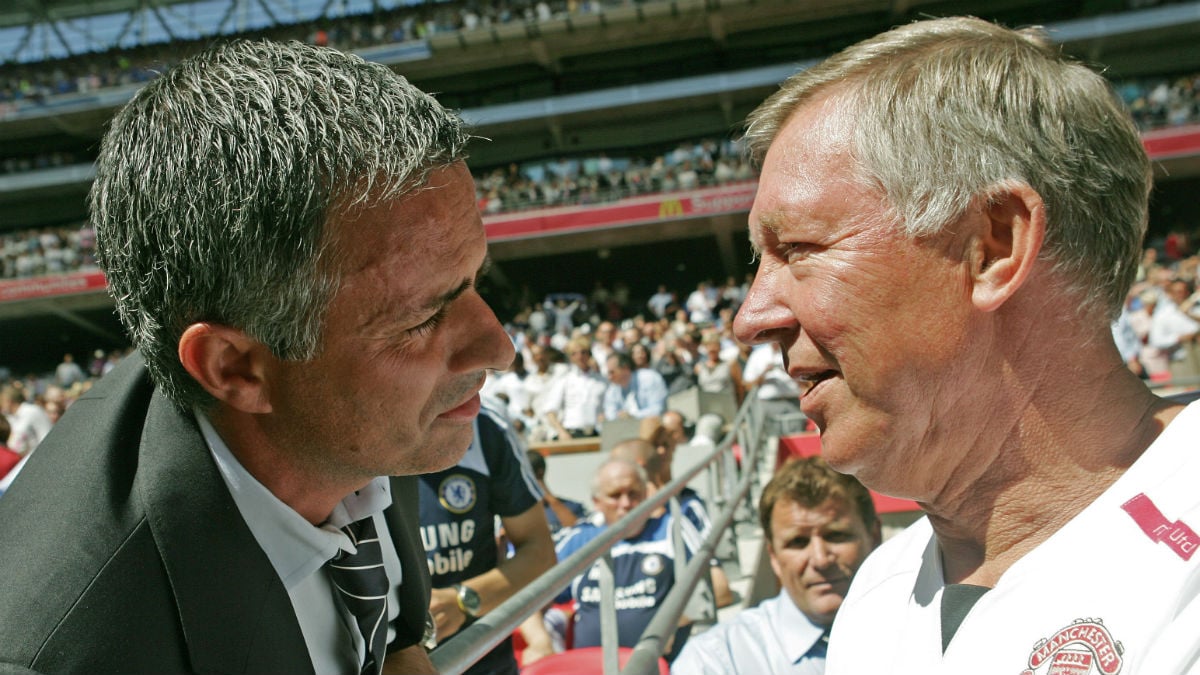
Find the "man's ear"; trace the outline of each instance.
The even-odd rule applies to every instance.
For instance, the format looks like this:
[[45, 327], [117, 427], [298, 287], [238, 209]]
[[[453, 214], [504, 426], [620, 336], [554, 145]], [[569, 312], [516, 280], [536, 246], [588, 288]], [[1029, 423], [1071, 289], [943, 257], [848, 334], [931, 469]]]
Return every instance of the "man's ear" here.
[[238, 329], [220, 324], [203, 322], [189, 325], [180, 338], [178, 355], [186, 371], [213, 397], [232, 408], [247, 413], [268, 413], [272, 410], [266, 377], [267, 361], [271, 356], [268, 348]]
[[978, 227], [970, 254], [973, 280], [972, 301], [982, 311], [993, 312], [1015, 294], [1032, 272], [1041, 250], [1045, 234], [1045, 206], [1040, 195], [1031, 187], [1022, 183], [1007, 184], [992, 194], [977, 213]]

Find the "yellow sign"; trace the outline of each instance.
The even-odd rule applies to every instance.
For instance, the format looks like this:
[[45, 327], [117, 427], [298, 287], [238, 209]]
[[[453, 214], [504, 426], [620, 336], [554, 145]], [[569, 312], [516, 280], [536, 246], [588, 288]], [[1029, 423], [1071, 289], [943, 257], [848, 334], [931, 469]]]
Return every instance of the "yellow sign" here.
[[659, 207], [659, 218], [670, 218], [679, 217], [684, 215], [684, 209], [680, 200], [676, 199], [671, 199], [660, 202]]

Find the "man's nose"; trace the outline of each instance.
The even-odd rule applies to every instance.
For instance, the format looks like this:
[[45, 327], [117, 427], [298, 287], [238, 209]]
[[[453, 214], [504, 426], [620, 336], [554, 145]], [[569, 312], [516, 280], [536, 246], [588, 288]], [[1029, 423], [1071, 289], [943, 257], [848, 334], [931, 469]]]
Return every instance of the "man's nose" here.
[[810, 543], [810, 557], [812, 565], [818, 568], [827, 567], [835, 561], [835, 556], [832, 550], [824, 540], [820, 537], [814, 537]]
[[775, 263], [765, 260], [759, 264], [759, 268], [743, 302], [734, 320], [734, 333], [738, 340], [745, 344], [755, 345], [773, 341], [780, 341], [784, 333], [793, 329], [795, 325], [795, 318], [785, 301], [785, 290], [782, 284], [782, 276], [788, 273], [786, 269]]

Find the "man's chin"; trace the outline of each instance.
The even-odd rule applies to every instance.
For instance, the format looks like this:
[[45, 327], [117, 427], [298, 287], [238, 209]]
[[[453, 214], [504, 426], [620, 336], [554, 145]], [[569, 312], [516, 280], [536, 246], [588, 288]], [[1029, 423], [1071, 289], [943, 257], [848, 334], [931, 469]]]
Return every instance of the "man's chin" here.
[[474, 436], [473, 425], [468, 425], [462, 429], [437, 429], [427, 437], [416, 452], [415, 461], [411, 463], [412, 470], [403, 472], [409, 474], [422, 474], [439, 472], [457, 465], [469, 450]]

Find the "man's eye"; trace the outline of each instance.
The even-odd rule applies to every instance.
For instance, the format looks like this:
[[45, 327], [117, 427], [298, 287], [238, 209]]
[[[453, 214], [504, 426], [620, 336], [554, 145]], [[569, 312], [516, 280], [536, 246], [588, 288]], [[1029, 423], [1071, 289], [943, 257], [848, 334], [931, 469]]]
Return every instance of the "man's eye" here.
[[410, 332], [422, 337], [426, 336], [434, 331], [440, 323], [444, 317], [446, 312], [445, 308], [443, 307], [426, 321], [410, 329]]
[[780, 254], [788, 263], [806, 258], [816, 249], [815, 245], [803, 242], [787, 242], [779, 244]]

